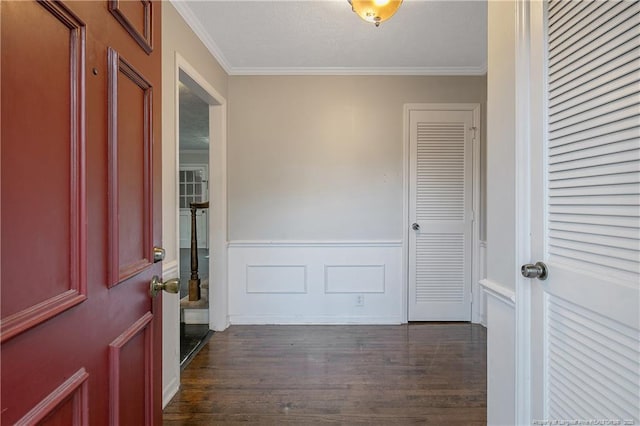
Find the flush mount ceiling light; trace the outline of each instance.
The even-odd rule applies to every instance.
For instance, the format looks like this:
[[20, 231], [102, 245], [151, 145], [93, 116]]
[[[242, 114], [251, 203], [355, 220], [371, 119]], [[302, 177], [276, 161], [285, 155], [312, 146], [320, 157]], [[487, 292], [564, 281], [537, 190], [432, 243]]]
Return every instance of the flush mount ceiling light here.
[[364, 20], [368, 22], [374, 23], [376, 27], [393, 16], [400, 6], [403, 0], [346, 0], [351, 4], [353, 12], [354, 12]]

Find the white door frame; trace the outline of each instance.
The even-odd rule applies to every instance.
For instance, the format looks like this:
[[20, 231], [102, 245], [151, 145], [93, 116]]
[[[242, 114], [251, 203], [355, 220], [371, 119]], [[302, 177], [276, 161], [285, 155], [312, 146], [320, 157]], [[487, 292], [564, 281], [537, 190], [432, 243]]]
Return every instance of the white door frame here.
[[403, 226], [402, 234], [403, 258], [403, 298], [402, 317], [405, 323], [408, 322], [409, 284], [409, 232], [410, 166], [410, 140], [409, 118], [412, 111], [448, 110], [457, 111], [472, 111], [473, 119], [476, 124], [475, 141], [472, 146], [472, 207], [473, 211], [471, 267], [472, 291], [471, 322], [480, 323], [480, 288], [479, 284], [480, 274], [479, 254], [480, 250], [479, 215], [480, 205], [479, 201], [480, 189], [480, 152], [481, 136], [480, 103], [458, 103], [452, 104], [430, 103], [412, 103], [404, 105], [403, 120]]
[[531, 210], [532, 204], [532, 161], [544, 161], [537, 155], [539, 150], [533, 150], [532, 142], [534, 137], [539, 143], [544, 133], [542, 128], [543, 118], [542, 94], [531, 93], [531, 78], [542, 78], [542, 53], [544, 38], [542, 33], [531, 33], [538, 29], [533, 20], [542, 20], [542, 1], [536, 1], [534, 5], [528, 0], [515, 0], [515, 116], [515, 177], [515, 257], [516, 263], [513, 267], [515, 291], [515, 424], [531, 424], [531, 398], [532, 392], [531, 361], [531, 326], [532, 302], [531, 281], [520, 274], [520, 265], [532, 262]]
[[[212, 330], [220, 331], [229, 327], [228, 310], [227, 254], [228, 239], [227, 232], [227, 181], [226, 161], [227, 139], [227, 106], [226, 99], [208, 83], [202, 75], [180, 55], [176, 51], [175, 58], [175, 106], [176, 140], [179, 140], [179, 84], [182, 78], [190, 81], [188, 87], [209, 104], [209, 198], [210, 202], [209, 231], [209, 247], [210, 251], [209, 264], [210, 275], [209, 290], [210, 294], [209, 303], [209, 325]], [[176, 232], [175, 241], [179, 246], [179, 206], [176, 202], [176, 222], [175, 226]], [[179, 175], [179, 144], [176, 143], [175, 180], [177, 183]], [[176, 185], [176, 192], [180, 189]]]

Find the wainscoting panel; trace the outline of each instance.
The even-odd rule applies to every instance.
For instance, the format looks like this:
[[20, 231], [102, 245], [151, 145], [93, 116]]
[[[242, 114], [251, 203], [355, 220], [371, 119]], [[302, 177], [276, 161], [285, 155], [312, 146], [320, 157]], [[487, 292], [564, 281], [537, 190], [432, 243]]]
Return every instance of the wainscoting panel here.
[[231, 324], [398, 324], [402, 322], [402, 289], [402, 245], [400, 241], [364, 242], [290, 242], [235, 241], [229, 243], [229, 315]]
[[385, 293], [385, 265], [325, 265], [325, 293]]
[[287, 294], [306, 293], [306, 265], [246, 265], [246, 293], [276, 293]]

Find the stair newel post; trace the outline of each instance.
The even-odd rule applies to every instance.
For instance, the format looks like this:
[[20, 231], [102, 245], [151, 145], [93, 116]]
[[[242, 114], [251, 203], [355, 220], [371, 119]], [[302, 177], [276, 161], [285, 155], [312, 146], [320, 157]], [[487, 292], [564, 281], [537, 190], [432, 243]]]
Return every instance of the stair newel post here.
[[189, 301], [198, 301], [201, 297], [200, 279], [198, 269], [198, 255], [197, 232], [197, 218], [196, 214], [198, 209], [204, 209], [209, 207], [209, 202], [202, 203], [190, 203], [191, 217], [191, 250], [190, 254], [191, 268], [191, 273], [189, 283]]
[[191, 214], [191, 250], [190, 254], [191, 268], [191, 274], [189, 282], [189, 301], [196, 301], [200, 299], [200, 281], [198, 273], [198, 258], [197, 235], [197, 222], [196, 217], [197, 209], [192, 202], [190, 206]]

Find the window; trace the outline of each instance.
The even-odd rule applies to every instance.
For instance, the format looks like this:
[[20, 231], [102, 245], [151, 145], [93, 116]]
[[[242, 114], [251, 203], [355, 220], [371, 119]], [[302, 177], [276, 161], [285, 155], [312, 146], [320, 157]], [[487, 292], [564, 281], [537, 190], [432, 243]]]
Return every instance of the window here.
[[179, 173], [179, 204], [181, 209], [189, 209], [192, 202], [204, 202], [207, 198], [207, 182], [205, 168], [200, 166], [201, 167], [186, 167], [181, 169]]

